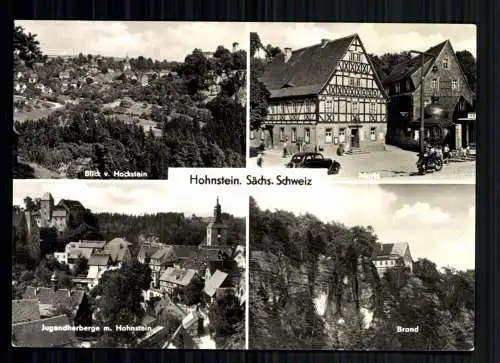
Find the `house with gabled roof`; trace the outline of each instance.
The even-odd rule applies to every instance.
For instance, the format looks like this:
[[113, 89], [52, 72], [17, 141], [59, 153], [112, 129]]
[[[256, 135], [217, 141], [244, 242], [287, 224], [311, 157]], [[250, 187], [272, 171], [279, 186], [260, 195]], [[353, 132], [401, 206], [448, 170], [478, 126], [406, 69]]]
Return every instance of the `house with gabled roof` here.
[[320, 43], [296, 50], [284, 48], [285, 52], [274, 57], [267, 66], [260, 80], [270, 92], [267, 117], [261, 130], [251, 130], [250, 139], [260, 138], [267, 147], [281, 147], [286, 142], [289, 149], [293, 152], [304, 148], [322, 150], [333, 149], [342, 144], [346, 150], [383, 148], [385, 144], [386, 126], [386, 107], [387, 97], [381, 82], [361, 40], [357, 33], [341, 38], [332, 40], [322, 39]]
[[160, 289], [167, 293], [172, 293], [175, 288], [178, 287], [186, 288], [197, 280], [201, 280], [197, 272], [198, 271], [187, 269], [181, 269], [170, 267], [160, 276]]
[[131, 243], [122, 238], [115, 238], [107, 243], [102, 252], [109, 255], [112, 263], [116, 265], [120, 266], [124, 263], [129, 262], [132, 258], [129, 247]]
[[[34, 320], [12, 324], [12, 345], [16, 347], [46, 348], [65, 347], [69, 347], [76, 346], [77, 341], [75, 334], [72, 330], [56, 330], [64, 327], [73, 325], [70, 319], [65, 315], [60, 315], [49, 318]], [[45, 331], [43, 329], [44, 325], [46, 327], [53, 327], [55, 330], [51, 332]]]
[[401, 269], [408, 269], [412, 274], [413, 270], [413, 261], [408, 243], [404, 242], [405, 243], [378, 243], [373, 252], [372, 261], [376, 268], [379, 276], [383, 276], [388, 269], [396, 268]]
[[[417, 141], [419, 137], [421, 110], [420, 92], [422, 68], [424, 80], [423, 88], [424, 94], [424, 108], [433, 103], [437, 103], [445, 110], [441, 118], [424, 117], [425, 138], [434, 129], [447, 129], [445, 140], [452, 148], [465, 146], [467, 140], [474, 143], [476, 135], [475, 118], [468, 124], [461, 123], [461, 118], [465, 118], [474, 108], [475, 95], [468, 82], [465, 74], [450, 41], [446, 40], [425, 50], [426, 55], [419, 55], [406, 62], [398, 64], [384, 80], [384, 86], [390, 98], [388, 109], [388, 143], [401, 146], [406, 146], [412, 141]], [[459, 144], [455, 143], [458, 134]]]
[[36, 299], [22, 299], [20, 300], [12, 300], [12, 324], [21, 323], [40, 319], [39, 301]]

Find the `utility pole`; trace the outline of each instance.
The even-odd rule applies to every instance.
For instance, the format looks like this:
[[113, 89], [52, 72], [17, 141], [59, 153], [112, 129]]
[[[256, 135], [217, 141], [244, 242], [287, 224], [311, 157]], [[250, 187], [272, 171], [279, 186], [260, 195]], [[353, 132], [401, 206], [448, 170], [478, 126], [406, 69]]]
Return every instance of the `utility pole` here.
[[422, 61], [421, 65], [420, 80], [420, 123], [419, 140], [420, 152], [423, 156], [424, 150], [424, 139], [423, 139], [425, 131], [424, 124], [424, 118], [425, 114], [424, 109], [424, 68], [426, 61], [426, 55], [431, 60], [435, 58], [435, 56], [429, 53], [419, 51], [411, 50], [410, 53], [418, 54], [421, 55]]

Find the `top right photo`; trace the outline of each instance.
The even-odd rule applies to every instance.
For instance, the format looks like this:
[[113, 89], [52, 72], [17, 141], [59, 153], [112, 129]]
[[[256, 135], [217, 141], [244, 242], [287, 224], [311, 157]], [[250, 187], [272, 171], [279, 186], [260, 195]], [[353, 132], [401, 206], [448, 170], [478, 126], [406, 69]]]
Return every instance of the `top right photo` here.
[[380, 180], [386, 182], [430, 183], [434, 182], [475, 183], [475, 170], [477, 130], [476, 109], [476, 25], [467, 24], [281, 23], [252, 23], [250, 37], [250, 151], [247, 166], [259, 168], [321, 168], [333, 180]]

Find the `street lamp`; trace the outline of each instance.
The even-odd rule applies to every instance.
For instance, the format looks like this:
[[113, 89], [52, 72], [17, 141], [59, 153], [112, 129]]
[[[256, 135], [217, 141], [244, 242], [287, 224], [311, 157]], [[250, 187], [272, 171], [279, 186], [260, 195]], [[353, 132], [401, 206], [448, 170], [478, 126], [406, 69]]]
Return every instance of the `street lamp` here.
[[420, 76], [420, 114], [421, 112], [420, 124], [419, 141], [420, 151], [423, 156], [424, 152], [424, 141], [423, 136], [425, 131], [424, 126], [424, 118], [425, 114], [424, 109], [424, 74], [425, 56], [427, 56], [434, 60], [435, 56], [429, 53], [419, 51], [411, 50], [410, 54], [412, 53], [417, 54], [422, 56], [422, 60]]

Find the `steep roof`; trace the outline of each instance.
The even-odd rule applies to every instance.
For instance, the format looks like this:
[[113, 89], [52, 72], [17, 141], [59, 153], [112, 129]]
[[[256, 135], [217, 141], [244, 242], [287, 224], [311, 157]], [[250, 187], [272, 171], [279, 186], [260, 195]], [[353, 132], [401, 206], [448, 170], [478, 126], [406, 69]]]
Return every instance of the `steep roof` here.
[[138, 254], [138, 258], [149, 258], [157, 252], [160, 248], [160, 247], [156, 245], [144, 244], [143, 244]]
[[163, 312], [167, 313], [168, 315], [172, 315], [177, 318], [181, 320], [186, 316], [186, 312], [183, 311], [179, 306], [172, 302], [172, 301], [168, 295], [164, 295], [161, 299], [157, 301], [154, 307], [156, 314], [159, 314]]
[[106, 266], [109, 264], [111, 257], [109, 254], [97, 254], [95, 253], [90, 256], [88, 263], [89, 266]]
[[58, 316], [46, 319], [41, 319], [28, 322], [13, 324], [12, 327], [12, 345], [18, 347], [39, 347], [43, 348], [48, 347], [57, 347], [68, 346], [77, 340], [76, 339], [73, 331], [57, 331], [49, 332], [41, 330], [43, 325], [47, 326], [60, 327], [71, 325], [71, 323], [68, 317], [64, 315]]
[[24, 299], [22, 300], [12, 300], [12, 324], [36, 320], [40, 319], [40, 315], [39, 304], [38, 300], [34, 299]]
[[78, 242], [77, 243], [77, 247], [80, 248], [92, 248], [101, 249], [105, 248], [106, 244], [106, 241], [92, 240], [82, 240]]
[[210, 297], [214, 296], [218, 288], [220, 288], [226, 278], [227, 278], [228, 274], [223, 272], [217, 269], [214, 273], [206, 283], [204, 288], [203, 291], [205, 293]]
[[178, 245], [170, 245], [173, 249], [173, 254], [175, 258], [181, 259], [190, 258], [194, 256], [198, 251], [198, 246]]
[[23, 299], [34, 299], [38, 300], [40, 304], [58, 306], [56, 305], [61, 305], [66, 308], [73, 309], [79, 306], [81, 303], [85, 294], [85, 292], [81, 290], [75, 290], [61, 289], [55, 290], [51, 288], [47, 288], [43, 287], [39, 288], [31, 287], [27, 287], [23, 295]]
[[293, 51], [289, 60], [284, 63], [284, 54], [277, 55], [266, 68], [266, 70], [260, 79], [271, 93], [271, 97], [281, 97], [305, 95], [310, 95], [319, 93], [334, 71], [337, 65], [347, 51], [350, 44], [358, 35], [348, 35], [350, 36], [328, 41], [327, 45], [319, 44]]
[[114, 261], [122, 262], [127, 252], [128, 247], [130, 243], [125, 241], [125, 240], [118, 238], [116, 238], [111, 241], [107, 243], [105, 248], [103, 252], [110, 255], [110, 258]]
[[40, 199], [45, 201], [53, 199], [52, 195], [50, 194], [52, 193], [46, 192], [45, 192], [42, 197], [42, 198]]
[[409, 244], [405, 242], [401, 243], [392, 243], [384, 244], [378, 243], [373, 255], [373, 258], [378, 259], [382, 259], [392, 257], [404, 257], [406, 251], [409, 247]]
[[63, 206], [69, 209], [69, 210], [74, 209], [84, 209], [83, 205], [79, 201], [66, 199], [61, 199], [58, 204], [58, 206]]
[[205, 261], [218, 261], [225, 258], [229, 259], [232, 258], [233, 250], [233, 246], [204, 246], [199, 249], [198, 255], [198, 259]]
[[169, 267], [160, 277], [160, 281], [164, 281], [166, 282], [183, 286], [187, 286], [191, 282], [195, 276], [197, 272], [195, 270], [187, 269], [181, 269]]
[[[434, 63], [434, 61], [441, 52], [445, 46], [449, 41], [444, 41], [424, 51], [428, 53], [434, 56], [433, 57], [426, 55], [419, 55], [413, 58], [412, 58], [410, 62], [405, 62], [401, 63], [394, 67], [394, 68], [384, 81], [384, 84], [389, 84], [410, 78], [413, 74], [421, 69], [422, 65], [422, 60], [424, 60], [424, 75], [428, 72]], [[420, 77], [417, 77], [415, 87], [417, 87], [420, 83]]]

